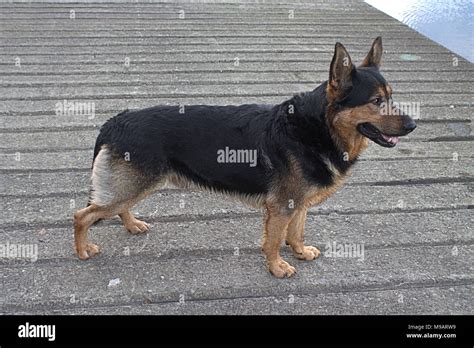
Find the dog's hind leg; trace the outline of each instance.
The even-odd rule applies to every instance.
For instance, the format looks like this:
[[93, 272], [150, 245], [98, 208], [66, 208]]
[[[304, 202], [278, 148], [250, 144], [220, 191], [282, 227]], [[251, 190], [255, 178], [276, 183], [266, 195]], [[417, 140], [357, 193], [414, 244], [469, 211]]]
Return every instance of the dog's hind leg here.
[[84, 260], [94, 256], [100, 251], [98, 246], [87, 241], [88, 228], [98, 220], [110, 218], [114, 216], [119, 215], [124, 223], [125, 227], [132, 233], [140, 233], [148, 231], [148, 224], [136, 219], [130, 211], [129, 209], [145, 195], [142, 195], [132, 196], [129, 200], [118, 201], [109, 205], [101, 206], [93, 203], [89, 206], [76, 212], [74, 215], [74, 225], [75, 249], [80, 259]]
[[74, 227], [75, 249], [80, 259], [85, 260], [98, 254], [100, 250], [98, 246], [88, 241], [87, 236], [89, 227], [100, 219], [107, 219], [119, 214], [123, 214], [123, 212], [127, 212], [129, 208], [136, 200], [131, 200], [127, 201], [121, 201], [109, 205], [101, 206], [93, 203], [87, 207], [74, 213]]
[[95, 255], [100, 251], [98, 246], [88, 242], [87, 237], [89, 227], [97, 220], [110, 218], [116, 215], [120, 215], [127, 228], [134, 228], [138, 225], [143, 228], [145, 223], [136, 223], [140, 220], [135, 219], [130, 212], [132, 206], [152, 192], [153, 180], [131, 165], [131, 163], [116, 157], [112, 158], [109, 148], [103, 147], [95, 158], [92, 175], [92, 193], [90, 205], [86, 208], [77, 211], [74, 215], [74, 225], [75, 247], [77, 253], [80, 259], [87, 259]]
[[320, 252], [318, 249], [312, 246], [304, 246], [304, 229], [307, 213], [307, 209], [303, 209], [296, 212], [291, 221], [289, 225], [287, 234], [286, 239], [287, 244], [290, 245], [294, 255], [299, 259], [306, 260], [313, 260], [319, 256]]
[[100, 219], [104, 218], [106, 215], [106, 211], [104, 208], [94, 204], [90, 204], [89, 206], [74, 213], [74, 226], [75, 248], [77, 254], [80, 259], [84, 260], [92, 257], [97, 254], [100, 250], [98, 246], [92, 243], [88, 242], [87, 237], [89, 227], [95, 222]]
[[129, 209], [125, 212], [120, 214], [119, 215], [123, 223], [125, 228], [131, 233], [134, 234], [138, 234], [147, 232], [149, 230], [149, 226], [146, 222], [136, 219], [135, 217]]

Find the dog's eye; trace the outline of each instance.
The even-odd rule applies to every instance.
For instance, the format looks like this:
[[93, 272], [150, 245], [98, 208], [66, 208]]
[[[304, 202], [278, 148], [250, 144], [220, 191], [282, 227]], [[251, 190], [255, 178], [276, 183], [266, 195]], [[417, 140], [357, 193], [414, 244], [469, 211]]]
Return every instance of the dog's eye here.
[[376, 105], [380, 105], [382, 102], [383, 101], [381, 97], [378, 97], [376, 98], [371, 102]]

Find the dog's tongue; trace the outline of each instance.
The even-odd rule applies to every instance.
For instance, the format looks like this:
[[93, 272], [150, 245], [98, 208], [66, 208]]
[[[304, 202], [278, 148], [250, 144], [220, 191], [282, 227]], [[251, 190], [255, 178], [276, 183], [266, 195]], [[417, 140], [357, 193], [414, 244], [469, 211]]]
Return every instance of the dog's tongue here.
[[385, 141], [386, 141], [393, 144], [397, 144], [399, 141], [399, 137], [393, 136], [389, 136], [382, 134], [381, 134]]

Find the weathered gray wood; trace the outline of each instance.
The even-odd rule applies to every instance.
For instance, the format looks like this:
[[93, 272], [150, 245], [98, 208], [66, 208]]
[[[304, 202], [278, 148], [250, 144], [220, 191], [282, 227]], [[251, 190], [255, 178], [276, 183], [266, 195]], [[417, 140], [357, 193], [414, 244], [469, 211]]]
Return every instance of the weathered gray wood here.
[[[415, 162], [405, 160], [381, 161], [371, 160], [359, 162], [354, 168], [347, 181], [349, 185], [400, 185], [412, 183], [427, 184], [438, 182], [468, 182], [474, 180], [474, 161], [470, 158], [459, 157], [455, 161], [451, 158], [439, 159], [419, 159]], [[7, 174], [8, 171], [1, 176], [4, 186], [3, 194], [11, 197], [34, 194], [38, 196], [43, 196], [59, 194], [63, 195], [77, 193], [88, 193], [91, 173], [89, 166], [76, 171], [66, 168], [61, 176], [57, 172], [45, 170], [47, 172], [28, 172]], [[52, 162], [49, 170], [57, 169]]]
[[[127, 4], [123, 1], [112, 5], [97, 0], [90, 3], [0, 3], [0, 170], [1, 190], [0, 243], [36, 244], [39, 252], [37, 262], [0, 258], [1, 273], [0, 292], [1, 313], [141, 314], [472, 314], [473, 269], [472, 196], [473, 167], [472, 106], [474, 65], [361, 1], [294, 2], [295, 18], [290, 21], [288, 3], [275, 1], [270, 4], [244, 0], [234, 3], [177, 0], [173, 2]], [[355, 62], [361, 61], [376, 36], [383, 36], [385, 53], [382, 71], [393, 87], [395, 100], [420, 103], [419, 128], [392, 150], [372, 144], [357, 165], [347, 184], [324, 204], [309, 211], [305, 240], [325, 250], [326, 243], [339, 242], [365, 244], [364, 259], [322, 257], [311, 263], [293, 260], [286, 247], [282, 253], [299, 271], [296, 277], [283, 282], [270, 277], [260, 253], [261, 217], [257, 210], [207, 193], [165, 189], [136, 206], [133, 210], [152, 224], [150, 234], [139, 236], [128, 235], [117, 219], [102, 222], [92, 228], [91, 239], [103, 247], [103, 254], [87, 262], [78, 261], [72, 251], [72, 213], [86, 204], [94, 139], [103, 121], [124, 109], [160, 105], [278, 103], [325, 80], [335, 41], [343, 41]], [[95, 102], [95, 118], [55, 115], [55, 104], [63, 99]], [[108, 287], [109, 280], [119, 278], [121, 282], [118, 287]], [[179, 9], [185, 9], [186, 20], [177, 19]], [[76, 20], [68, 20], [70, 8], [76, 11]], [[179, 295], [185, 295], [185, 305], [178, 305]], [[126, 57], [130, 58], [129, 68], [123, 63]], [[295, 303], [287, 303], [291, 294]]]
[[[313, 262], [298, 262], [299, 272], [297, 276], [284, 282], [274, 279], [271, 275], [258, 271], [264, 264], [262, 257], [253, 253], [234, 256], [231, 250], [219, 252], [212, 256], [194, 256], [159, 258], [152, 254], [109, 257], [104, 255], [92, 262], [87, 263], [72, 259], [57, 259], [44, 263], [2, 267], [2, 272], [7, 282], [3, 283], [2, 293], [7, 295], [8, 302], [3, 305], [3, 311], [28, 310], [46, 310], [76, 307], [89, 307], [119, 305], [142, 305], [147, 297], [153, 302], [178, 302], [181, 294], [189, 301], [209, 301], [215, 298], [232, 298], [272, 296], [285, 297], [291, 295], [315, 295], [328, 292], [343, 291], [389, 289], [401, 289], [444, 285], [456, 288], [470, 284], [471, 274], [465, 272], [472, 263], [473, 247], [468, 245], [457, 247], [457, 255], [453, 255], [452, 246], [427, 247], [427, 246], [365, 250], [365, 260], [361, 262], [347, 258], [321, 258]], [[108, 287], [109, 280], [119, 278], [120, 286]], [[465, 297], [466, 293], [454, 290], [451, 296]], [[71, 303], [71, 295], [78, 300]], [[454, 275], [452, 269], [460, 270]], [[276, 310], [281, 306], [275, 304]]]
[[[472, 204], [472, 194], [467, 183], [435, 183], [431, 185], [375, 186], [348, 186], [343, 188], [318, 207], [311, 207], [310, 211], [324, 213], [338, 212], [348, 214], [363, 212], [381, 212], [444, 209], [464, 209]], [[227, 198], [214, 197], [205, 192], [179, 191], [160, 191], [138, 204], [133, 210], [153, 219], [161, 217], [190, 216], [214, 216], [225, 213], [235, 213], [239, 214], [259, 211]], [[24, 224], [33, 223], [37, 225], [46, 224], [69, 224], [75, 210], [85, 207], [88, 195], [84, 192], [79, 192], [53, 197], [32, 197], [22, 196], [5, 199], [3, 213], [0, 219], [0, 225], [13, 226], [18, 223]]]

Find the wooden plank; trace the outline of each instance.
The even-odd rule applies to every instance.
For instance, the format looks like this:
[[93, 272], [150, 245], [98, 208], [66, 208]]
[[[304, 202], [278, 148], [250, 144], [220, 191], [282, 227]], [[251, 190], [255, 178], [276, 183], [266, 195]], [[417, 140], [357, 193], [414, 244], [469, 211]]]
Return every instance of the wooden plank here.
[[[257, 314], [262, 315], [358, 315], [369, 313], [376, 315], [471, 315], [473, 308], [470, 298], [474, 289], [473, 285], [458, 285], [456, 286], [447, 286], [409, 289], [358, 290], [352, 291], [322, 293], [315, 295], [303, 295], [285, 294], [278, 296], [245, 297], [222, 299], [215, 299], [208, 301], [187, 301], [184, 305], [180, 305], [175, 302], [147, 303], [89, 307], [80, 304], [74, 307], [57, 309], [53, 308], [29, 308], [10, 306], [11, 310], [5, 314], [23, 314], [90, 315], [120, 315], [124, 313], [131, 315], [253, 315]], [[434, 305], [433, 299], [440, 299]]]
[[[361, 161], [353, 168], [353, 172], [347, 180], [348, 185], [393, 185], [422, 184], [429, 185], [435, 182], [466, 182], [473, 181], [474, 163], [471, 158], [464, 158], [460, 157], [455, 162], [451, 158], [443, 159], [420, 159], [416, 161], [394, 160], [388, 164], [384, 161]], [[91, 173], [90, 166], [85, 164], [81, 171], [71, 171], [66, 167], [63, 172], [29, 172], [8, 174], [8, 171], [2, 174], [2, 180], [4, 187], [2, 194], [10, 197], [35, 194], [36, 196], [61, 195], [71, 195], [77, 193], [88, 194]], [[57, 169], [52, 162], [49, 170]]]
[[[187, 301], [266, 296], [315, 295], [323, 292], [411, 288], [418, 287], [467, 285], [472, 283], [472, 275], [468, 270], [473, 261], [473, 247], [459, 245], [457, 255], [453, 255], [452, 246], [422, 247], [365, 250], [365, 262], [359, 262], [350, 258], [322, 258], [313, 262], [296, 262], [299, 272], [296, 277], [276, 283], [264, 268], [262, 257], [255, 253], [236, 256], [229, 250], [220, 251], [213, 257], [192, 256], [185, 252], [181, 257], [163, 258], [156, 257], [156, 252], [150, 255], [126, 256], [122, 253], [113, 257], [104, 255], [92, 262], [57, 259], [50, 262], [17, 266], [3, 265], [2, 272], [5, 280], [2, 291], [6, 299], [2, 307], [4, 311], [65, 309], [81, 306], [96, 307], [143, 304], [146, 298], [155, 303], [178, 302], [182, 294]], [[108, 287], [109, 280], [120, 278], [120, 286]], [[362, 313], [373, 312], [369, 309], [361, 309]], [[464, 296], [453, 291], [452, 296]], [[72, 294], [77, 301], [71, 302]], [[453, 274], [453, 269], [460, 270]]]
[[[473, 237], [470, 233], [473, 218], [468, 215], [469, 211], [464, 209], [454, 210], [414, 212], [401, 213], [397, 212], [376, 215], [370, 214], [345, 215], [341, 214], [309, 215], [306, 222], [305, 232], [305, 241], [309, 244], [316, 245], [324, 251], [332, 242], [364, 244], [364, 249], [377, 249], [400, 248], [411, 245], [415, 246], [468, 245], [473, 243]], [[199, 219], [192, 220], [186, 219], [172, 221], [146, 220], [151, 223], [151, 232], [141, 236], [133, 236], [126, 232], [118, 218], [101, 222], [92, 228], [91, 236], [95, 242], [102, 246], [106, 257], [120, 257], [125, 247], [129, 247], [132, 255], [142, 254], [146, 257], [154, 254], [158, 257], [181, 257], [187, 250], [190, 256], [204, 255], [207, 248], [212, 255], [219, 251], [232, 254], [234, 247], [238, 247], [242, 254], [258, 254], [261, 240], [262, 221], [260, 212], [242, 217], [229, 214], [222, 214], [211, 220]], [[41, 251], [38, 255], [38, 261], [49, 262], [56, 259], [70, 260], [71, 256], [72, 225], [70, 223], [63, 226], [39, 225], [22, 228], [14, 227], [0, 232], [0, 236], [8, 236], [10, 243], [22, 244], [29, 243], [39, 243]], [[3, 260], [3, 264], [16, 265], [13, 261]], [[400, 218], [404, 219], [404, 227], [399, 229]]]
[[[7, 73], [1, 77], [0, 87], [29, 87], [86, 86], [94, 84], [98, 86], [126, 86], [133, 87], [139, 85], [152, 85], [156, 86], [169, 85], [191, 84], [238, 83], [246, 84], [263, 83], [310, 83], [316, 86], [328, 79], [328, 72], [316, 71], [306, 71], [299, 69], [292, 72], [288, 71], [271, 71], [267, 72], [226, 70], [215, 74], [213, 70], [204, 72], [163, 70], [158, 73], [154, 71], [149, 73], [143, 74], [135, 72], [110, 72], [106, 74], [95, 72], [88, 74], [76, 74], [72, 70], [71, 74], [57, 75], [47, 75], [25, 74]], [[382, 71], [383, 75], [396, 91], [408, 85], [417, 86], [422, 89], [425, 83], [432, 84], [436, 82], [441, 86], [445, 83], [460, 84], [473, 82], [474, 78], [470, 78], [464, 71], [438, 72], [420, 71], [415, 75], [411, 72]]]
[[[173, 2], [128, 4], [0, 3], [1, 32], [0, 133], [2, 192], [1, 239], [10, 243], [35, 244], [38, 248], [38, 260], [0, 258], [1, 271], [2, 314], [37, 313], [172, 313], [399, 314], [472, 314], [472, 216], [472, 190], [473, 172], [471, 127], [474, 65], [461, 58], [453, 65], [456, 55], [361, 1], [285, 2], [259, 3], [245, 0], [234, 3]], [[209, 104], [280, 103], [299, 91], [310, 90], [326, 78], [335, 41], [343, 41], [356, 63], [363, 59], [374, 36], [384, 37], [384, 75], [394, 88], [396, 101], [420, 102], [419, 128], [392, 150], [372, 145], [356, 167], [347, 185], [321, 206], [310, 210], [306, 228], [306, 240], [324, 250], [326, 243], [345, 242], [365, 245], [364, 259], [322, 257], [313, 263], [294, 261], [285, 248], [282, 254], [300, 270], [296, 277], [283, 282], [273, 279], [265, 269], [260, 249], [261, 213], [243, 205], [202, 192], [165, 189], [136, 206], [133, 210], [153, 224], [150, 234], [134, 237], [125, 232], [117, 219], [105, 221], [92, 228], [92, 239], [104, 248], [100, 256], [88, 262], [78, 262], [72, 250], [72, 212], [86, 204], [94, 138], [100, 125], [109, 117], [126, 108], [139, 108], [160, 104]], [[55, 116], [55, 104], [66, 99], [96, 102], [95, 118]], [[113, 289], [107, 286], [112, 278], [120, 278], [121, 284]], [[185, 296], [187, 307], [176, 306], [180, 294]], [[77, 20], [68, 20], [69, 9], [76, 9]], [[186, 21], [176, 18], [179, 9], [186, 11]], [[288, 8], [295, 9], [295, 19], [289, 22]], [[285, 301], [291, 293], [296, 302], [290, 307]], [[129, 67], [124, 66], [125, 57], [132, 59]], [[143, 308], [144, 299], [154, 304]], [[129, 247], [130, 256], [124, 255], [124, 247]], [[14, 65], [17, 57], [21, 58], [21, 66]], [[71, 294], [78, 300], [71, 304]]]
[[[347, 214], [396, 212], [423, 211], [446, 209], [452, 210], [459, 209], [465, 209], [472, 205], [473, 198], [469, 183], [457, 183], [443, 184], [435, 183], [430, 185], [374, 186], [348, 186], [343, 188], [321, 205], [310, 209], [311, 212], [324, 214], [335, 213]], [[144, 216], [154, 219], [175, 217], [195, 219], [199, 216], [220, 216], [231, 213], [240, 214], [256, 212], [256, 210], [231, 200], [199, 191], [158, 191], [152, 196], [138, 204], [134, 210]], [[36, 197], [20, 196], [7, 200], [4, 204], [3, 214], [0, 218], [0, 225], [12, 227], [18, 224], [24, 226], [29, 224], [42, 225], [71, 224], [71, 217], [75, 210], [86, 206], [88, 195], [80, 192], [67, 195], [53, 196], [41, 198]]]

